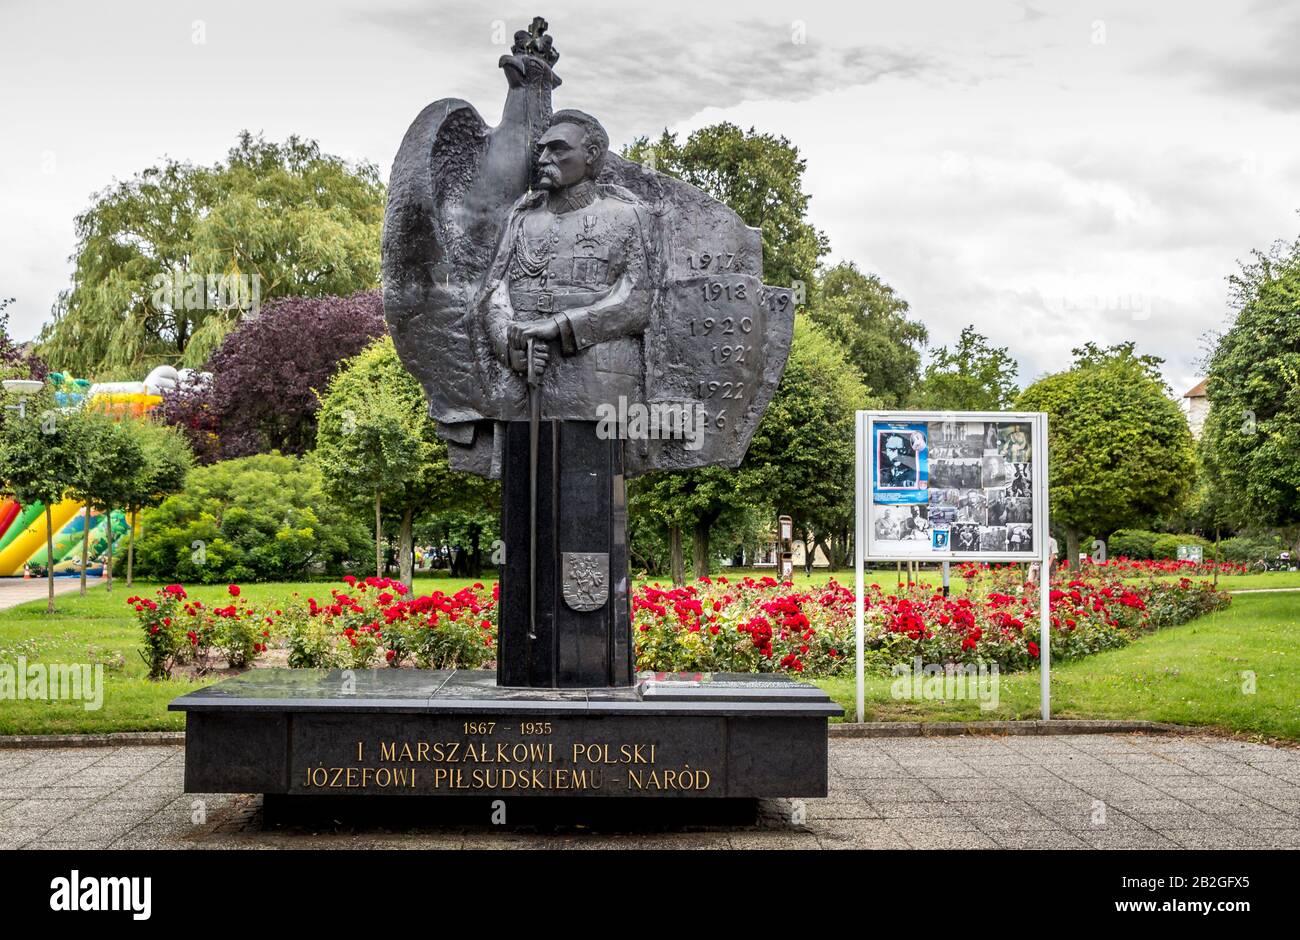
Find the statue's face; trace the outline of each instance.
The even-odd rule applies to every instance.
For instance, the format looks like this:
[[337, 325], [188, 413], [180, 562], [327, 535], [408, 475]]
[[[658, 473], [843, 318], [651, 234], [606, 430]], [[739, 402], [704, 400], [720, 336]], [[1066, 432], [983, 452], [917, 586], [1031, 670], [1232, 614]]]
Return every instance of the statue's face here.
[[590, 150], [583, 147], [584, 128], [572, 123], [565, 122], [551, 126], [538, 141], [539, 155], [539, 184], [541, 188], [551, 190], [567, 188], [583, 180], [589, 175], [594, 155]]

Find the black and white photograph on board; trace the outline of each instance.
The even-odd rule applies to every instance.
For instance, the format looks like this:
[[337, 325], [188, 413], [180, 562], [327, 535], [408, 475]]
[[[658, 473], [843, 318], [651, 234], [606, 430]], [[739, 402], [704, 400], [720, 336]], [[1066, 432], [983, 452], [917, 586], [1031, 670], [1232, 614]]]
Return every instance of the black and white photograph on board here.
[[961, 491], [956, 488], [939, 488], [931, 487], [929, 490], [929, 503], [931, 507], [942, 506], [956, 506], [959, 500]]
[[932, 486], [963, 489], [981, 486], [982, 474], [981, 458], [961, 458], [938, 461], [932, 461], [930, 467], [930, 482]]
[[979, 529], [979, 541], [980, 551], [987, 552], [1005, 552], [1007, 548], [1007, 530], [1005, 526], [984, 526]]
[[1005, 517], [1007, 523], [1032, 523], [1032, 497], [1007, 497], [1004, 502], [1006, 506]]
[[1012, 523], [1007, 525], [1007, 550], [1013, 552], [1032, 552], [1034, 548], [1033, 543], [1032, 526], [1027, 523]]
[[987, 502], [984, 491], [979, 489], [970, 489], [962, 492], [958, 502], [958, 510], [957, 521], [982, 525], [986, 524], [986, 514]]
[[958, 508], [954, 505], [945, 505], [941, 506], [931, 505], [929, 509], [929, 521], [932, 526], [948, 526], [958, 520]]
[[874, 537], [878, 547], [883, 543], [918, 542], [929, 543], [930, 537], [929, 506], [924, 504], [905, 504], [887, 505], [877, 504], [875, 508]]
[[985, 488], [1000, 487], [1006, 485], [1008, 481], [1007, 461], [999, 454], [987, 454], [982, 458], [981, 477], [981, 485]]
[[1009, 495], [1020, 497], [1030, 497], [1032, 493], [1032, 486], [1031, 463], [1011, 463], [1011, 478], [1008, 485]]
[[1006, 487], [985, 489], [984, 493], [986, 501], [986, 525], [991, 526], [1004, 526], [1007, 522], [1007, 505], [1008, 499]]
[[971, 553], [980, 551], [980, 526], [976, 524], [964, 523], [958, 523], [951, 526], [951, 548], [953, 552], [962, 553]]
[[931, 459], [955, 459], [979, 457], [983, 455], [985, 427], [984, 422], [958, 421], [930, 422], [930, 437]]

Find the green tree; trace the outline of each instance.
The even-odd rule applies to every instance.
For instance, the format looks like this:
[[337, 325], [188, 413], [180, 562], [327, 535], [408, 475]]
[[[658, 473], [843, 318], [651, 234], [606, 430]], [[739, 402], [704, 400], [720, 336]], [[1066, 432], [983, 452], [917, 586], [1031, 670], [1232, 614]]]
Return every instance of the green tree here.
[[72, 287], [62, 293], [38, 344], [41, 353], [55, 368], [74, 374], [137, 379], [160, 362], [199, 367], [249, 307], [255, 284], [260, 300], [289, 295], [347, 295], [377, 286], [379, 274], [379, 239], [384, 207], [384, 186], [374, 165], [351, 166], [341, 159], [322, 153], [316, 142], [293, 137], [280, 145], [244, 131], [224, 162], [205, 167], [169, 159], [97, 194], [90, 208], [77, 217]]
[[385, 508], [399, 519], [399, 563], [402, 581], [410, 586], [413, 575], [413, 522], [418, 515], [464, 508], [482, 508], [490, 499], [496, 485], [477, 477], [450, 470], [445, 443], [438, 437], [419, 383], [401, 364], [390, 336], [383, 336], [347, 362], [335, 373], [320, 403], [316, 453], [328, 492], [342, 502], [355, 506], [365, 503], [374, 508], [376, 576], [383, 575], [383, 513]]
[[149, 418], [126, 419], [123, 423], [134, 437], [142, 453], [143, 463], [141, 470], [127, 481], [123, 505], [127, 512], [130, 525], [127, 555], [127, 587], [132, 586], [137, 522], [142, 510], [160, 505], [165, 498], [184, 489], [187, 476], [194, 463], [193, 454], [182, 432]]
[[744, 466], [737, 470], [713, 466], [686, 471], [653, 473], [634, 480], [629, 489], [629, 514], [653, 518], [667, 537], [670, 575], [674, 583], [680, 585], [685, 581], [684, 535], [689, 532], [692, 542], [692, 565], [695, 578], [709, 574], [711, 551], [711, 528], [726, 515], [746, 512], [755, 508], [755, 500], [761, 498], [760, 474]]
[[1300, 241], [1278, 243], [1265, 252], [1256, 251], [1230, 280], [1236, 322], [1218, 341], [1209, 358], [1206, 390], [1209, 408], [1201, 439], [1201, 453], [1208, 478], [1223, 494], [1233, 520], [1240, 526], [1256, 528], [1277, 527], [1285, 529], [1288, 543], [1300, 553]]
[[911, 401], [911, 407], [922, 410], [985, 411], [1003, 411], [1008, 409], [1019, 391], [1016, 380], [1018, 366], [1006, 347], [991, 346], [987, 338], [970, 325], [962, 330], [959, 340], [951, 350], [945, 346], [936, 350]]
[[[28, 399], [22, 416], [11, 416], [5, 423], [0, 438], [0, 487], [22, 504], [43, 503], [47, 531], [46, 550], [48, 559], [54, 556], [51, 507], [63, 498], [78, 465], [78, 456], [81, 445], [74, 417], [57, 411], [51, 394], [47, 390]], [[48, 613], [55, 612], [53, 564], [47, 564]]]
[[1103, 350], [1086, 347], [1074, 350], [1077, 360], [1071, 369], [1045, 377], [1026, 388], [1015, 401], [1015, 409], [1048, 413], [1050, 509], [1052, 522], [1065, 530], [1069, 565], [1077, 565], [1081, 536], [1087, 530], [1104, 537], [1117, 529], [1135, 527], [1178, 509], [1189, 493], [1194, 475], [1193, 444], [1187, 422], [1162, 381], [1153, 372], [1152, 357], [1135, 357], [1131, 342]]
[[760, 229], [762, 236], [764, 280], [771, 284], [785, 286], [804, 284], [806, 294], [814, 289], [814, 275], [820, 259], [830, 250], [827, 238], [806, 219], [810, 195], [802, 188], [806, 162], [786, 137], [742, 130], [734, 124], [723, 122], [696, 130], [682, 143], [665, 129], [656, 142], [641, 136], [623, 149], [623, 157], [688, 182], [732, 209], [749, 225]]
[[752, 440], [744, 465], [759, 474], [758, 486], [776, 513], [791, 515], [796, 535], [806, 544], [805, 565], [811, 570], [815, 549], [820, 547], [835, 568], [847, 564], [854, 509], [854, 412], [874, 405], [868, 391], [844, 357], [843, 350], [812, 321], [802, 314], [797, 320], [791, 352], [782, 381]]
[[[770, 284], [802, 287], [805, 300], [815, 294], [817, 265], [829, 249], [828, 239], [806, 219], [810, 195], [802, 188], [806, 162], [788, 138], [738, 128], [726, 122], [696, 130], [682, 143], [666, 129], [656, 141], [640, 136], [622, 151], [624, 157], [690, 183], [735, 211], [746, 223], [761, 230], [764, 278]], [[648, 515], [663, 529], [669, 546], [669, 565], [674, 582], [680, 584], [685, 578], [684, 535], [690, 533], [695, 576], [709, 572], [711, 529], [717, 523], [734, 523], [761, 503], [753, 482], [756, 478], [753, 471], [710, 467], [654, 475], [635, 480], [629, 491], [629, 511]]]
[[89, 409], [61, 416], [62, 420], [75, 422], [79, 446], [75, 468], [67, 482], [66, 496], [85, 503], [84, 515], [81, 593], [85, 594], [87, 560], [91, 509], [104, 513], [108, 540], [105, 568], [106, 591], [111, 592], [112, 580], [113, 534], [111, 515], [114, 510], [126, 508], [133, 488], [146, 469], [145, 456], [140, 443], [125, 419], [122, 423], [106, 413]]
[[863, 274], [853, 262], [842, 262], [821, 274], [815, 300], [808, 309], [808, 316], [827, 336], [841, 347], [848, 362], [855, 367], [870, 393], [878, 397], [885, 406], [902, 406], [918, 382], [922, 348], [928, 335], [925, 325], [907, 318], [908, 304], [875, 274]]

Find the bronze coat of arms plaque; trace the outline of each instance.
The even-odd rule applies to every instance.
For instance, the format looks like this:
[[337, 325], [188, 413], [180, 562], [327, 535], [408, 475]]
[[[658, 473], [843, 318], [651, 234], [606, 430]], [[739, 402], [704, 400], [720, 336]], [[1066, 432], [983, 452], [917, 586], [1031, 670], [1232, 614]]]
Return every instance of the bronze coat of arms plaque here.
[[566, 604], [575, 611], [584, 612], [597, 610], [605, 604], [608, 598], [609, 570], [609, 554], [599, 552], [563, 552], [561, 577], [563, 598]]

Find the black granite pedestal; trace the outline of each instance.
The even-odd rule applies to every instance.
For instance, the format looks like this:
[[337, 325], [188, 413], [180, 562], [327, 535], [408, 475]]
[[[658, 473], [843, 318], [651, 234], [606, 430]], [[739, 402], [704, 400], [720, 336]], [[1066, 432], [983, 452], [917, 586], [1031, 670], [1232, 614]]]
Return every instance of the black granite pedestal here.
[[293, 798], [424, 797], [687, 799], [694, 801], [827, 795], [827, 719], [843, 711], [819, 688], [778, 675], [720, 674], [641, 674], [633, 687], [622, 689], [559, 690], [500, 688], [490, 671], [257, 669], [175, 699], [168, 708], [186, 713], [185, 792], [262, 793], [280, 810]]
[[[529, 422], [506, 423], [502, 483], [502, 535], [506, 556], [501, 570], [497, 677], [500, 686], [550, 688], [629, 687], [634, 683], [626, 528], [627, 513], [622, 440], [601, 437], [594, 422], [546, 420], [540, 424], [536, 487], [536, 543], [533, 547]], [[536, 622], [532, 625], [530, 561], [536, 563]]]

